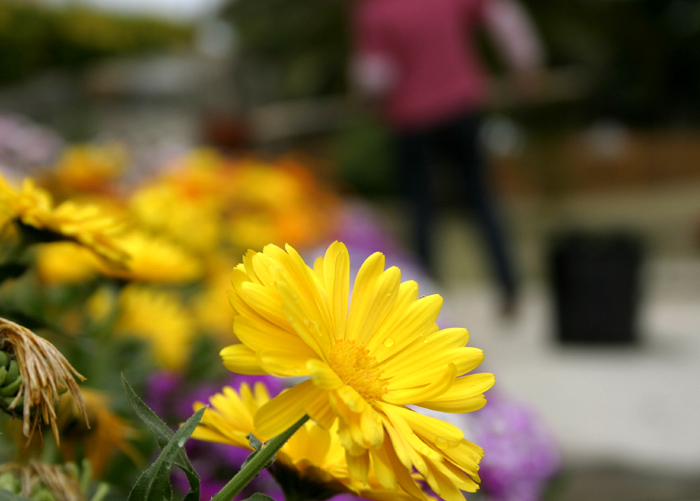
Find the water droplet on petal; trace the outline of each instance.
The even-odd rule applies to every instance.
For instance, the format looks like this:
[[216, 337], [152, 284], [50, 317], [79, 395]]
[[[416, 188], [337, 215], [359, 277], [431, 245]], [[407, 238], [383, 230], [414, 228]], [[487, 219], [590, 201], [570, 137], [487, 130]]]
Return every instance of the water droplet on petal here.
[[383, 344], [384, 344], [385, 347], [389, 348], [393, 346], [395, 342], [393, 338], [389, 337], [385, 339]]
[[443, 437], [437, 437], [435, 441], [435, 443], [439, 448], [443, 449], [447, 448], [449, 444], [447, 440]]

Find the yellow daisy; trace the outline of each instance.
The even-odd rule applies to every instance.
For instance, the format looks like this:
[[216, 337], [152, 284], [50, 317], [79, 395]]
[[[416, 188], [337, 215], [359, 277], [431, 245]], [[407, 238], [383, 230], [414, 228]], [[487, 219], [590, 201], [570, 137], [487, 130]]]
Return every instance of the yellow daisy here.
[[189, 357], [191, 344], [195, 330], [194, 322], [178, 296], [170, 291], [161, 291], [143, 286], [129, 285], [122, 290], [118, 303], [119, 312], [114, 331], [119, 335], [131, 335], [142, 339], [149, 343], [155, 360], [160, 367], [173, 370], [178, 370], [184, 367]]
[[102, 273], [110, 277], [143, 282], [172, 283], [180, 283], [194, 281], [201, 277], [203, 273], [203, 268], [200, 260], [177, 245], [162, 238], [152, 236], [138, 232], [132, 232], [120, 239], [119, 244], [129, 257], [127, 267], [116, 267], [105, 264], [100, 267]]
[[337, 421], [339, 437], [346, 450], [346, 459], [352, 475], [365, 481], [371, 466], [382, 486], [392, 489], [398, 485], [417, 498], [422, 493], [405, 472], [417, 471], [438, 495], [449, 501], [463, 499], [462, 491], [476, 491], [478, 465], [484, 451], [467, 440], [457, 427], [406, 408], [408, 404], [446, 412], [470, 412], [485, 405], [484, 393], [495, 381], [491, 374], [469, 374], [484, 358], [481, 350], [465, 346], [469, 338], [466, 328], [439, 329], [436, 323], [443, 299], [437, 295], [418, 298], [418, 286], [414, 281], [400, 282], [400, 270], [394, 266], [386, 270], [382, 253], [372, 254], [360, 268], [349, 303], [349, 256], [345, 245], [335, 242], [311, 269], [292, 247], [266, 246], [261, 253], [249, 251], [232, 273], [233, 290], [228, 294], [235, 314], [233, 331], [241, 343], [221, 350], [224, 365], [231, 371], [247, 374], [269, 374], [279, 377], [310, 377], [264, 405], [255, 416], [256, 429], [264, 436], [278, 435], [306, 414], [327, 430]]
[[[188, 196], [185, 190], [173, 183], [162, 182], [141, 188], [130, 199], [129, 206], [134, 218], [138, 223], [149, 231], [166, 235], [172, 240], [187, 248], [197, 252], [209, 252], [218, 245], [220, 237], [220, 222], [221, 217], [218, 199], [214, 196]], [[192, 238], [192, 230], [195, 226], [197, 230], [197, 238]]]
[[[309, 420], [305, 425], [296, 432], [277, 454], [275, 464], [270, 471], [280, 480], [283, 488], [289, 488], [283, 480], [292, 475], [301, 481], [292, 482], [298, 488], [321, 491], [330, 497], [335, 494], [349, 491], [369, 499], [414, 499], [402, 490], [390, 491], [383, 487], [375, 477], [369, 477], [367, 483], [360, 482], [350, 475], [336, 427], [326, 430]], [[252, 433], [264, 441], [273, 437], [257, 435], [254, 426], [254, 416], [258, 409], [270, 400], [267, 389], [263, 383], [257, 382], [252, 390], [248, 384], [242, 383], [239, 393], [228, 386], [210, 398], [210, 405], [192, 436], [197, 439], [227, 444], [251, 450], [247, 436]], [[194, 404], [194, 412], [205, 406], [200, 401]]]
[[123, 222], [107, 214], [96, 205], [83, 205], [70, 201], [66, 201], [55, 207], [49, 193], [35, 185], [31, 179], [25, 179], [19, 191], [14, 190], [0, 175], [0, 209], [2, 213], [3, 223], [11, 219], [16, 219], [29, 226], [54, 233], [65, 239], [73, 240], [87, 247], [113, 264], [122, 265], [128, 257], [116, 242], [124, 227]]

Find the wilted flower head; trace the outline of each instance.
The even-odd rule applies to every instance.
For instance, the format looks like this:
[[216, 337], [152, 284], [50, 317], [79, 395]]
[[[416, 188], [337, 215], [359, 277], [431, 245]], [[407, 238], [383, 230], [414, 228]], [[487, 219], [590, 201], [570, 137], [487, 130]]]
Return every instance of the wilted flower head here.
[[57, 445], [59, 440], [55, 405], [58, 401], [61, 393], [67, 389], [74, 398], [80, 414], [87, 420], [84, 402], [74, 377], [85, 380], [51, 343], [14, 322], [0, 318], [0, 372], [3, 382], [0, 386], [0, 393], [4, 399], [3, 408], [13, 414], [22, 406], [23, 434], [30, 439], [41, 422], [51, 426]]
[[85, 501], [85, 497], [76, 474], [63, 465], [50, 465], [31, 461], [27, 463], [8, 463], [0, 466], [0, 489], [9, 491], [27, 498], [36, 499], [62, 501]]

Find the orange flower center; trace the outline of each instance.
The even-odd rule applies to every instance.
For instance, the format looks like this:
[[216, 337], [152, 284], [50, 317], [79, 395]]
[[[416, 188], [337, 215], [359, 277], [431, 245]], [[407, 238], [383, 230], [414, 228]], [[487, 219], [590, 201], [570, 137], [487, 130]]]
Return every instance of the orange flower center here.
[[330, 351], [329, 364], [332, 369], [345, 384], [351, 387], [368, 402], [379, 400], [387, 391], [387, 382], [379, 378], [383, 372], [376, 366], [376, 360], [374, 356], [369, 355], [369, 351], [362, 346], [358, 346], [353, 340], [336, 340]]

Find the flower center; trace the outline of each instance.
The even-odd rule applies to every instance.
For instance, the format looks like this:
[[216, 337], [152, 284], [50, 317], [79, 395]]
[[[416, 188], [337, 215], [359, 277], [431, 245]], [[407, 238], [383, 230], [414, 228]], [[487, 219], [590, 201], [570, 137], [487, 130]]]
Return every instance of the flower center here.
[[372, 402], [381, 398], [387, 391], [387, 383], [380, 379], [382, 372], [376, 365], [376, 358], [370, 355], [367, 349], [350, 340], [336, 340], [330, 351], [329, 365], [343, 382], [345, 384], [351, 387], [368, 402]]

